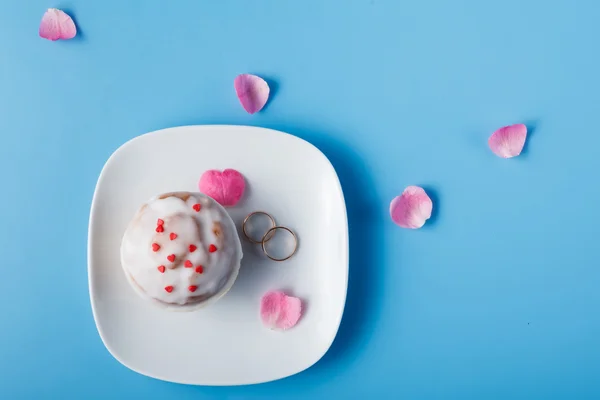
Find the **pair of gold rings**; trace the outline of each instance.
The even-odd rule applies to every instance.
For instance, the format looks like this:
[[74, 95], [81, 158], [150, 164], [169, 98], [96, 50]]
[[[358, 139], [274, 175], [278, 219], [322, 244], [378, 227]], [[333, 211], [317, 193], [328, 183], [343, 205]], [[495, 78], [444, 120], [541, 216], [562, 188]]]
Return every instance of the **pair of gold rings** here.
[[[246, 216], [243, 222], [242, 228], [244, 235], [250, 242], [261, 245], [263, 253], [270, 259], [278, 262], [290, 259], [296, 252], [298, 248], [298, 240], [296, 234], [290, 229], [284, 226], [278, 226], [276, 223], [274, 218], [268, 213], [261, 211], [255, 211]], [[276, 258], [269, 253], [266, 247], [266, 243], [273, 238], [278, 230], [283, 230], [288, 232], [293, 237], [294, 243], [294, 247], [290, 254], [282, 258]], [[260, 240], [253, 238], [247, 231], [247, 224], [251, 219], [259, 214], [268, 217], [271, 222], [271, 226], [265, 233]]]

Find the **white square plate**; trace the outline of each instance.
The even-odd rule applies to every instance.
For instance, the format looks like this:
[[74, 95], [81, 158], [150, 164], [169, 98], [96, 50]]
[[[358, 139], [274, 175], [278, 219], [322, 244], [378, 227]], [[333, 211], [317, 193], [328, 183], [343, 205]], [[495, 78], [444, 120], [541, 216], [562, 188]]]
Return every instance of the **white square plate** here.
[[[98, 180], [91, 209], [88, 244], [88, 268], [91, 303], [98, 331], [109, 352], [124, 365], [139, 373], [167, 381], [203, 385], [235, 385], [259, 383], [283, 378], [302, 371], [317, 362], [328, 350], [337, 332], [345, 305], [348, 271], [348, 228], [344, 198], [336, 172], [327, 158], [314, 146], [294, 136], [268, 129], [239, 126], [188, 126], [157, 131], [138, 137], [121, 146], [108, 160]], [[156, 194], [175, 191], [197, 191], [197, 181], [204, 170], [232, 168], [239, 170], [247, 179], [247, 193], [238, 206], [228, 209], [239, 231], [244, 253], [240, 275], [230, 292], [212, 306], [193, 312], [174, 312], [159, 308], [137, 296], [127, 282], [120, 265], [119, 251], [121, 238], [127, 225], [139, 206]], [[266, 259], [258, 246], [250, 244], [241, 233], [241, 222], [246, 215], [255, 210], [269, 211], [280, 224], [290, 227], [297, 233], [300, 245], [297, 254], [289, 261], [278, 263]], [[270, 331], [263, 326], [259, 317], [260, 298], [266, 291], [281, 289], [304, 300], [305, 312], [297, 326], [286, 332]]]

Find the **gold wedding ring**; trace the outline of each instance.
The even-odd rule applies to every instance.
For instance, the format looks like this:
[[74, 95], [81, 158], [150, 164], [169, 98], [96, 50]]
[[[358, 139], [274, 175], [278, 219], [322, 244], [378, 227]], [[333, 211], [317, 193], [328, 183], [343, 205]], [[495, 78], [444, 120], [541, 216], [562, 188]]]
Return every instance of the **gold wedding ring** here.
[[[273, 217], [269, 214], [265, 212], [261, 211], [256, 211], [251, 213], [244, 219], [242, 227], [243, 228], [243, 232], [246, 238], [251, 242], [255, 244], [262, 244], [265, 240], [266, 234], [260, 239], [262, 240], [257, 240], [251, 237], [248, 233], [246, 229], [246, 225], [251, 219], [253, 217], [257, 215], [263, 215], [267, 216], [270, 220], [272, 225], [271, 228], [275, 227], [276, 223]], [[266, 240], [266, 241], [270, 240], [272, 236]]]
[[[268, 230], [263, 237], [263, 240], [261, 244], [264, 254], [271, 260], [279, 262], [287, 260], [293, 256], [296, 252], [298, 247], [298, 240], [296, 234], [290, 229], [286, 227], [282, 226], [275, 226]], [[276, 258], [269, 254], [266, 248], [266, 243], [270, 238], [266, 240], [265, 239], [269, 234], [273, 233], [272, 238], [277, 230], [284, 230], [290, 233], [294, 239], [294, 248], [292, 252], [287, 256], [283, 258]]]

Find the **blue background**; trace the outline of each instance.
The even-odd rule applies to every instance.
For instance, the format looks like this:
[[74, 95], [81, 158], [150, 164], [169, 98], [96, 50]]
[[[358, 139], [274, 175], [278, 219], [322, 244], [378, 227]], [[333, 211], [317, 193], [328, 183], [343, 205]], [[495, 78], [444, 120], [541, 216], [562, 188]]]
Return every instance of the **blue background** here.
[[[600, 398], [600, 274], [598, 249], [600, 209], [599, 168], [600, 2], [524, 0], [486, 1], [313, 0], [185, 1], [131, 0], [73, 1], [3, 0], [0, 16], [0, 167], [3, 186], [2, 205], [0, 301], [0, 398], [176, 399], [249, 398], [374, 398], [467, 399]], [[184, 386], [157, 381], [129, 371], [109, 355], [96, 332], [88, 297], [86, 259], [88, 213], [96, 179], [105, 161], [122, 143], [145, 132], [176, 125], [221, 123], [264, 126], [292, 133], [319, 146], [336, 166], [347, 198], [351, 239], [351, 264], [347, 307], [339, 333], [329, 353], [315, 367], [286, 380], [250, 387], [216, 388]], [[434, 201], [435, 215], [422, 230], [398, 229], [388, 218], [389, 201], [411, 183], [426, 187]], [[245, 114], [232, 90], [235, 75], [248, 72], [266, 77], [274, 88], [271, 101], [261, 114]], [[499, 159], [488, 150], [487, 138], [497, 127], [522, 121], [531, 129], [524, 155], [510, 160]], [[81, 31], [75, 40], [53, 43], [37, 37], [40, 16], [49, 7], [62, 7], [73, 15]]]

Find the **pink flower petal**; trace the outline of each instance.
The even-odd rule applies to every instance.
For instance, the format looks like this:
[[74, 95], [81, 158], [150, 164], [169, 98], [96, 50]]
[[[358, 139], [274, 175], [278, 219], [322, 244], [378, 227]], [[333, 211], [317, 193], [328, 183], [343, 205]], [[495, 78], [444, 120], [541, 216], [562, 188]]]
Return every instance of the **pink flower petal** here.
[[273, 329], [286, 330], [296, 325], [302, 314], [302, 306], [301, 301], [299, 298], [288, 296], [284, 293], [279, 291], [269, 291], [261, 298], [261, 318], [265, 326]]
[[214, 170], [209, 170], [203, 173], [199, 182], [199, 190], [219, 203], [224, 206], [235, 206], [243, 196], [245, 189], [245, 183], [243, 175], [238, 171], [231, 169], [225, 169], [224, 171]]
[[521, 152], [524, 146], [527, 134], [527, 127], [523, 124], [515, 124], [498, 129], [489, 138], [488, 143], [491, 150], [498, 156], [504, 158], [511, 158], [519, 155]]
[[431, 218], [432, 208], [432, 201], [426, 193], [423, 188], [416, 186], [409, 186], [403, 191], [402, 195], [395, 198], [391, 201], [390, 208], [390, 214], [393, 221], [398, 225], [404, 228], [416, 229], [422, 227], [427, 219]]
[[65, 40], [68, 39], [72, 39], [76, 34], [76, 27], [71, 17], [59, 9], [52, 8], [47, 10], [42, 19], [39, 29], [39, 35], [43, 38], [54, 41], [61, 39]]
[[270, 91], [268, 84], [265, 80], [255, 75], [247, 74], [241, 74], [236, 77], [234, 81], [234, 85], [236, 93], [241, 104], [248, 113], [253, 114], [261, 110], [267, 102]]

